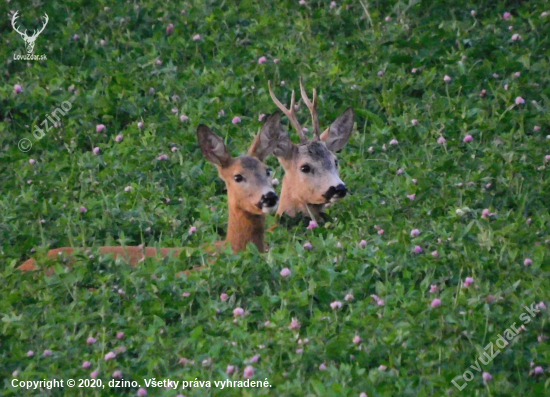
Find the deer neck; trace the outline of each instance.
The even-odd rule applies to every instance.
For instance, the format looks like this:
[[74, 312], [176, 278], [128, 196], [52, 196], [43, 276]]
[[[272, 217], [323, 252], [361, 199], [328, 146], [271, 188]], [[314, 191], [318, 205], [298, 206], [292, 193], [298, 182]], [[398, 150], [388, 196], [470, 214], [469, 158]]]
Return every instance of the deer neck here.
[[238, 207], [237, 203], [229, 202], [229, 216], [227, 236], [226, 241], [229, 242], [234, 252], [245, 250], [248, 242], [252, 242], [257, 247], [259, 252], [264, 252], [264, 239], [265, 215], [256, 215], [245, 211]]
[[304, 216], [319, 220], [321, 214], [324, 210], [324, 204], [310, 204], [300, 199], [299, 196], [296, 196], [292, 188], [292, 184], [285, 175], [283, 179], [279, 206], [278, 208], [277, 215], [285, 214], [291, 217], [295, 217], [298, 213], [302, 213]]

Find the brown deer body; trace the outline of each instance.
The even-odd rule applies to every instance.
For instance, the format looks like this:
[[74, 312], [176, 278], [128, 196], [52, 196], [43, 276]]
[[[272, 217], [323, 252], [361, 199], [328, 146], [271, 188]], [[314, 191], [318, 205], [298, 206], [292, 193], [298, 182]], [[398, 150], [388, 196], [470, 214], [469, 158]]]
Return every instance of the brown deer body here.
[[[221, 138], [204, 125], [199, 125], [197, 132], [198, 139], [202, 152], [206, 159], [217, 166], [220, 177], [225, 181], [228, 193], [229, 216], [227, 236], [225, 241], [218, 242], [214, 245], [218, 248], [228, 243], [234, 252], [245, 250], [248, 243], [253, 243], [261, 253], [265, 251], [264, 240], [265, 215], [277, 211], [278, 197], [272, 187], [271, 171], [263, 162], [273, 151], [279, 140], [284, 134], [280, 121], [280, 112], [266, 118], [264, 125], [248, 151], [248, 155], [233, 158]], [[123, 257], [131, 266], [135, 266], [147, 257], [155, 257], [159, 255], [163, 258], [169, 255], [178, 256], [183, 248], [161, 248], [159, 252], [156, 248], [136, 246], [106, 246], [100, 248], [100, 253], [104, 255], [111, 254], [116, 257]], [[63, 247], [50, 250], [46, 256], [53, 260], [63, 253], [69, 257], [77, 250], [85, 251], [84, 248]], [[35, 260], [30, 258], [18, 268], [23, 271], [28, 271], [37, 269]]]
[[281, 138], [277, 147], [274, 152], [285, 172], [282, 184], [281, 199], [277, 215], [285, 214], [293, 217], [300, 213], [315, 219], [320, 217], [327, 203], [336, 202], [347, 195], [347, 189], [339, 176], [338, 162], [334, 153], [342, 149], [347, 143], [353, 130], [354, 120], [354, 110], [349, 106], [321, 135], [317, 111], [317, 92], [313, 89], [313, 103], [309, 99], [304, 88], [301, 77], [300, 84], [302, 98], [309, 109], [312, 117], [314, 137], [311, 141], [307, 139], [302, 128], [295, 115], [295, 94], [293, 90], [289, 110], [275, 97], [269, 81], [269, 92], [276, 105], [285, 113], [296, 130], [300, 138], [300, 144], [294, 144], [287, 135]]
[[[152, 247], [147, 247], [143, 248], [139, 246], [104, 246], [99, 248], [101, 255], [106, 255], [111, 254], [115, 257], [121, 257], [127, 261], [131, 266], [135, 266], [147, 257], [157, 257], [157, 249]], [[48, 251], [47, 258], [55, 260], [57, 258], [62, 255], [69, 257], [71, 257], [75, 251], [79, 250], [84, 252], [87, 249], [81, 248], [63, 247]], [[22, 271], [29, 271], [37, 269], [36, 263], [34, 259], [30, 258], [19, 267], [18, 269]], [[175, 256], [178, 256], [182, 248], [160, 248], [160, 256], [163, 258], [171, 254]]]

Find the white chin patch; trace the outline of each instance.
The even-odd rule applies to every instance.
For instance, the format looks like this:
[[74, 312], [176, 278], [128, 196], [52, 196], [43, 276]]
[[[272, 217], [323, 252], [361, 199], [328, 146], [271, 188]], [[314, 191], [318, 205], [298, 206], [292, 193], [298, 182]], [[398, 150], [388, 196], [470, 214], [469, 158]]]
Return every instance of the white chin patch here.
[[340, 201], [342, 199], [338, 197], [334, 197], [332, 198], [331, 198], [330, 202], [332, 203], [336, 203]]
[[271, 214], [276, 212], [278, 207], [278, 204], [275, 205], [271, 207], [262, 207], [262, 212], [265, 214]]

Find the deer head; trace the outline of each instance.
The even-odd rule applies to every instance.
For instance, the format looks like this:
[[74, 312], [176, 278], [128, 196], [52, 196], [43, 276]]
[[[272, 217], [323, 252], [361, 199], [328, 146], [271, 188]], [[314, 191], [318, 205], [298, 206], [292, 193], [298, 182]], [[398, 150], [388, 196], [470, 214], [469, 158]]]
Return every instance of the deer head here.
[[276, 211], [278, 202], [278, 197], [272, 186], [272, 170], [266, 166], [263, 162], [273, 151], [278, 143], [278, 137], [284, 135], [284, 131], [281, 126], [280, 119], [281, 114], [277, 112], [267, 118], [260, 132], [250, 147], [247, 155], [235, 158], [231, 156], [222, 138], [205, 125], [199, 125], [197, 130], [198, 140], [203, 154], [206, 159], [217, 166], [220, 176], [226, 184], [228, 192], [228, 199], [231, 209], [232, 205], [240, 210], [253, 214], [259, 214], [272, 213]]
[[264, 240], [265, 214], [276, 212], [279, 199], [272, 186], [272, 170], [266, 166], [263, 162], [273, 151], [285, 133], [280, 121], [281, 115], [277, 112], [267, 118], [260, 132], [250, 147], [247, 155], [235, 158], [231, 156], [222, 138], [217, 135], [205, 125], [199, 125], [197, 131], [198, 140], [203, 154], [206, 159], [217, 166], [220, 176], [225, 182], [228, 193], [229, 215], [227, 237], [226, 241], [230, 243], [234, 252], [246, 249], [247, 242], [254, 243], [260, 252], [264, 252]]
[[43, 31], [47, 24], [49, 20], [47, 13], [41, 18], [44, 19], [43, 25], [41, 29], [37, 31], [33, 31], [33, 35], [29, 37], [26, 33], [27, 29], [25, 32], [21, 32], [16, 26], [15, 22], [18, 17], [18, 11], [12, 16], [12, 25], [15, 31], [20, 34], [23, 39], [25, 43], [25, 47], [28, 54], [32, 54], [34, 47], [35, 42], [39, 34]]
[[354, 123], [354, 110], [349, 106], [321, 135], [317, 109], [318, 99], [316, 89], [313, 90], [313, 100], [308, 99], [301, 77], [300, 86], [302, 99], [310, 111], [312, 119], [314, 136], [312, 140], [308, 140], [295, 114], [295, 94], [293, 90], [289, 110], [275, 97], [270, 81], [268, 84], [271, 97], [278, 108], [282, 110], [296, 130], [300, 139], [300, 144], [294, 144], [286, 133], [281, 139], [274, 152], [285, 171], [282, 187], [281, 202], [277, 213], [295, 216], [299, 211], [316, 219], [324, 209], [325, 204], [338, 201], [347, 194], [347, 188], [339, 176], [338, 162], [334, 153], [342, 149], [347, 143], [351, 135]]

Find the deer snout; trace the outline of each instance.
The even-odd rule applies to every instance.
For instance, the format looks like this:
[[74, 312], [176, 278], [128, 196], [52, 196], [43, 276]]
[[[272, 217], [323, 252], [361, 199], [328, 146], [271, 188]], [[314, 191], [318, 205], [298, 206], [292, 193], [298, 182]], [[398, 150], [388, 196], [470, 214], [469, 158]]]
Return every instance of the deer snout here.
[[272, 191], [263, 195], [260, 202], [263, 208], [264, 207], [272, 207], [276, 205], [279, 199], [276, 193]]
[[347, 188], [344, 184], [341, 183], [336, 186], [331, 186], [323, 196], [328, 201], [335, 199], [340, 199], [345, 197], [347, 193], [348, 189]]
[[277, 210], [279, 197], [277, 195], [274, 191], [270, 191], [262, 196], [260, 202], [259, 201], [258, 206], [262, 211], [263, 213], [268, 214], [275, 212]]
[[336, 186], [335, 192], [335, 196], [339, 198], [342, 198], [346, 196], [348, 190], [347, 188], [344, 184], [340, 184]]

